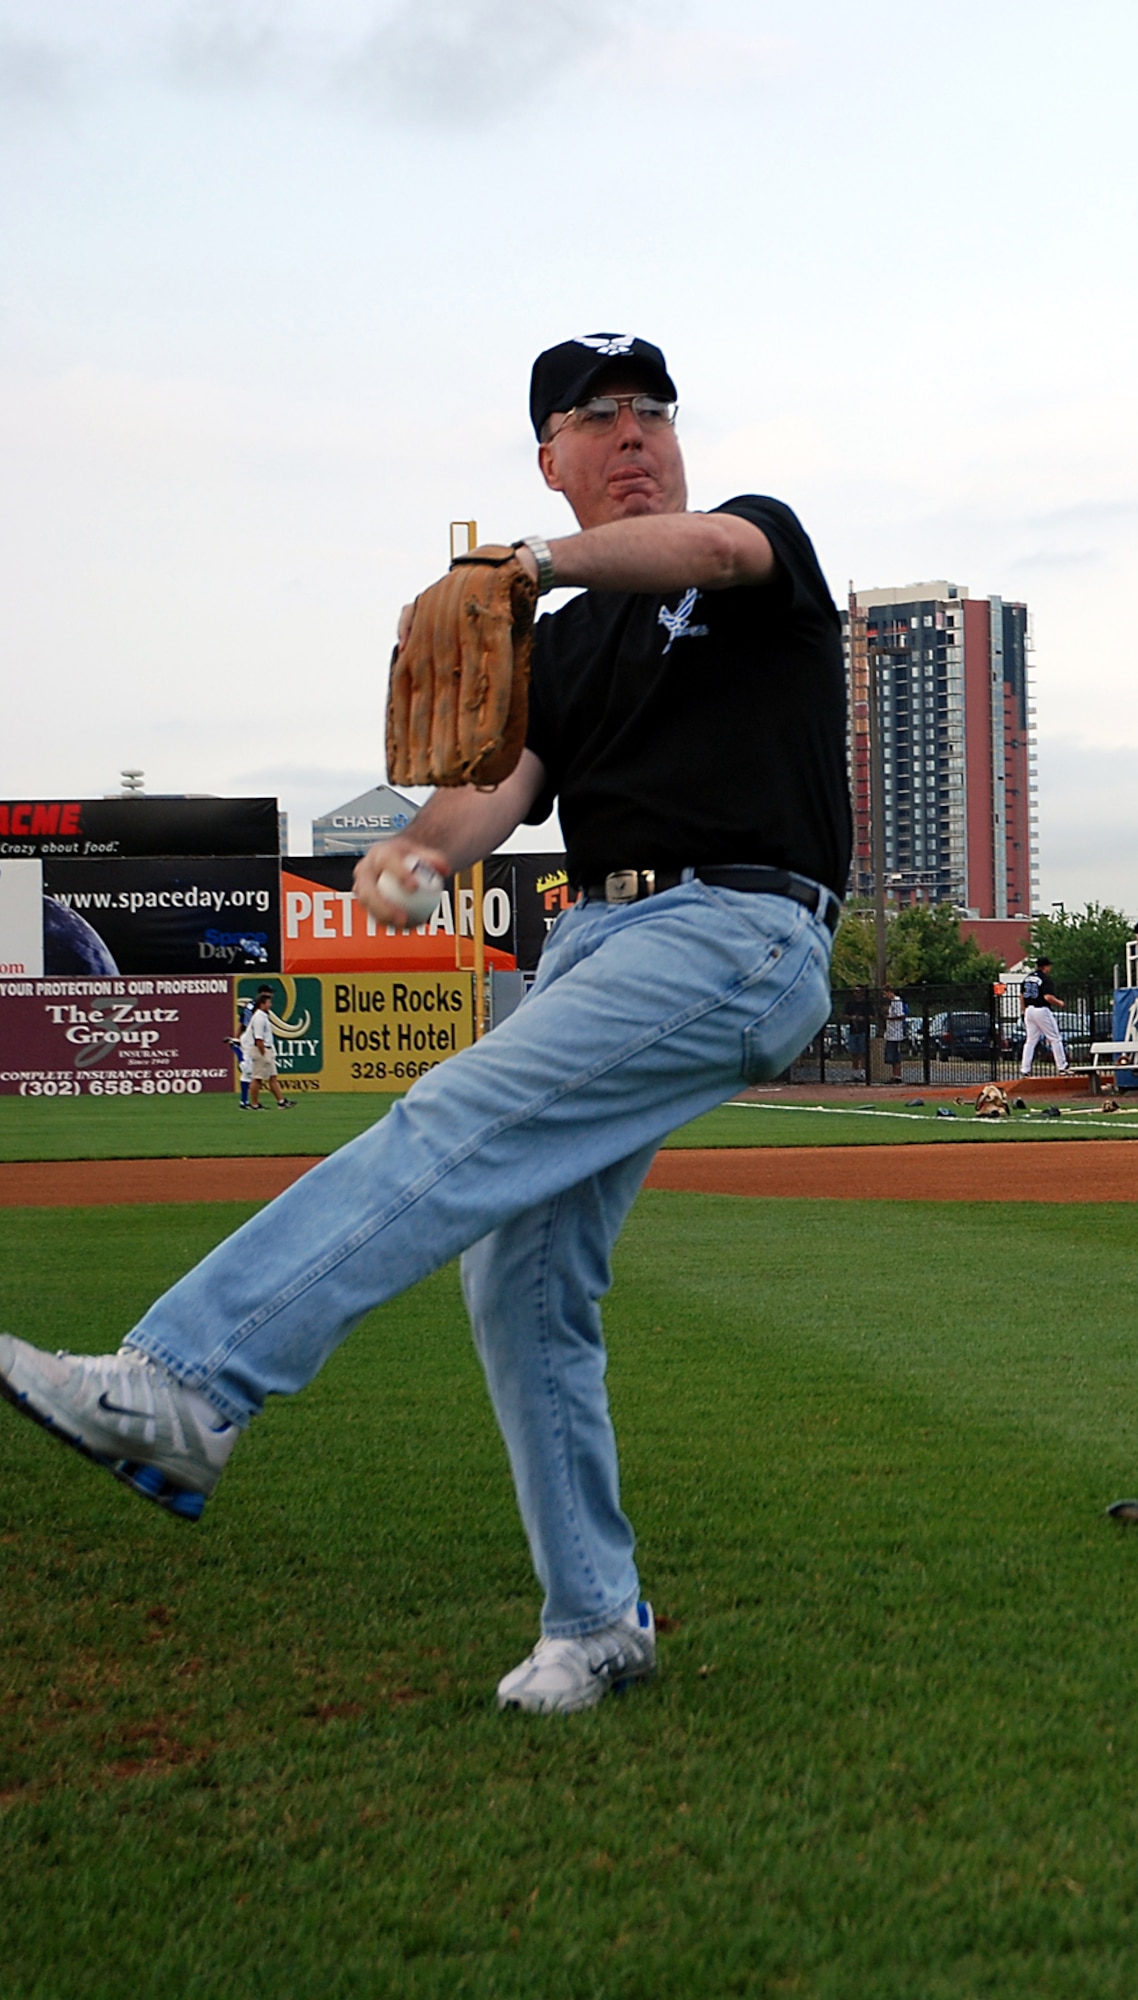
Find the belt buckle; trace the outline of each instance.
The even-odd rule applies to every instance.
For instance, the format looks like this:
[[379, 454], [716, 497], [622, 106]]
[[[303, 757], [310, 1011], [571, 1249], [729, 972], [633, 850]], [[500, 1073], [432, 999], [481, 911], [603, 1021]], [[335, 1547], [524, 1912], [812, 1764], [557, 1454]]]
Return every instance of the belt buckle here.
[[640, 897], [640, 884], [642, 876], [646, 885], [646, 894], [652, 894], [654, 890], [654, 870], [639, 871], [634, 868], [610, 872], [604, 879], [605, 901], [610, 904], [622, 905], [637, 901]]

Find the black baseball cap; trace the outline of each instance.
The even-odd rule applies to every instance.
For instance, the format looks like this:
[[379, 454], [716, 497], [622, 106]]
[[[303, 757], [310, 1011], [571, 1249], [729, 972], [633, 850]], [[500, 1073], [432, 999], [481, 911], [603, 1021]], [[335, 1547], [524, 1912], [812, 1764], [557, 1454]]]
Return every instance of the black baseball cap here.
[[660, 348], [636, 336], [616, 333], [598, 333], [565, 341], [539, 355], [531, 371], [530, 414], [539, 442], [544, 424], [553, 412], [574, 409], [587, 395], [599, 377], [616, 363], [630, 362], [643, 377], [646, 392], [659, 394], [663, 400], [677, 401], [677, 392]]
[[1052, 962], [1049, 957], [1041, 956], [1036, 960], [1037, 968], [1039, 971], [1045, 967], [1050, 967]]
[[272, 985], [264, 984], [257, 988], [255, 998], [267, 997], [272, 998], [275, 990]]

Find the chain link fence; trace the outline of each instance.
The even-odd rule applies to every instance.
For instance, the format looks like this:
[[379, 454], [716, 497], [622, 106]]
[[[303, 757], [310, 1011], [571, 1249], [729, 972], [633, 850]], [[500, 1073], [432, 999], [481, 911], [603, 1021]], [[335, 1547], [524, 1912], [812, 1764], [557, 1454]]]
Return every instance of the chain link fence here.
[[[789, 1070], [790, 1081], [812, 1083], [908, 1083], [923, 1085], [1007, 1082], [1019, 1076], [1025, 1037], [1018, 989], [1000, 993], [990, 985], [920, 986], [897, 988], [905, 1009], [903, 1020], [894, 1015], [894, 1028], [903, 1027], [902, 1036], [886, 1035], [889, 1000], [884, 990], [864, 987], [834, 990], [830, 1021]], [[1063, 994], [1067, 1004], [1056, 1016], [1072, 1066], [1088, 1065], [1091, 1042], [1112, 1037], [1112, 989], [1089, 986]], [[1037, 1078], [1055, 1074], [1048, 1046], [1041, 1042], [1035, 1053], [1032, 1072]]]

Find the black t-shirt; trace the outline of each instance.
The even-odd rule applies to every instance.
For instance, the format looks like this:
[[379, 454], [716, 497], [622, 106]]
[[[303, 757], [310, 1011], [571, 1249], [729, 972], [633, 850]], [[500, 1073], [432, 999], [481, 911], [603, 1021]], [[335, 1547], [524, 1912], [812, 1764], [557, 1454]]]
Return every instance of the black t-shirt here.
[[571, 883], [593, 883], [617, 868], [672, 868], [715, 863], [752, 863], [791, 869], [845, 893], [850, 855], [843, 659], [838, 615], [806, 533], [790, 509], [774, 499], [742, 495], [718, 509], [751, 521], [766, 533], [777, 557], [777, 576], [765, 586], [649, 595], [587, 591], [536, 625], [527, 742], [543, 764], [549, 780], [528, 819], [539, 824], [557, 796]]

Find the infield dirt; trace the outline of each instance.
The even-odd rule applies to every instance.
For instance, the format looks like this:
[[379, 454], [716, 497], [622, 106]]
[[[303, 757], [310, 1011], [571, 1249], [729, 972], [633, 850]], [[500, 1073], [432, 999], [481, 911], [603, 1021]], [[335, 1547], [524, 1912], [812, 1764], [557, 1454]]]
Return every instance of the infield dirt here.
[[[1130, 1202], [1138, 1198], [1138, 1149], [1125, 1141], [1098, 1140], [1093, 1144], [1055, 1140], [1043, 1146], [943, 1145], [745, 1149], [677, 1149], [659, 1153], [647, 1178], [648, 1188], [756, 1197], [920, 1201]], [[315, 1157], [57, 1161], [0, 1163], [0, 1206], [34, 1207], [270, 1200], [319, 1162]]]

